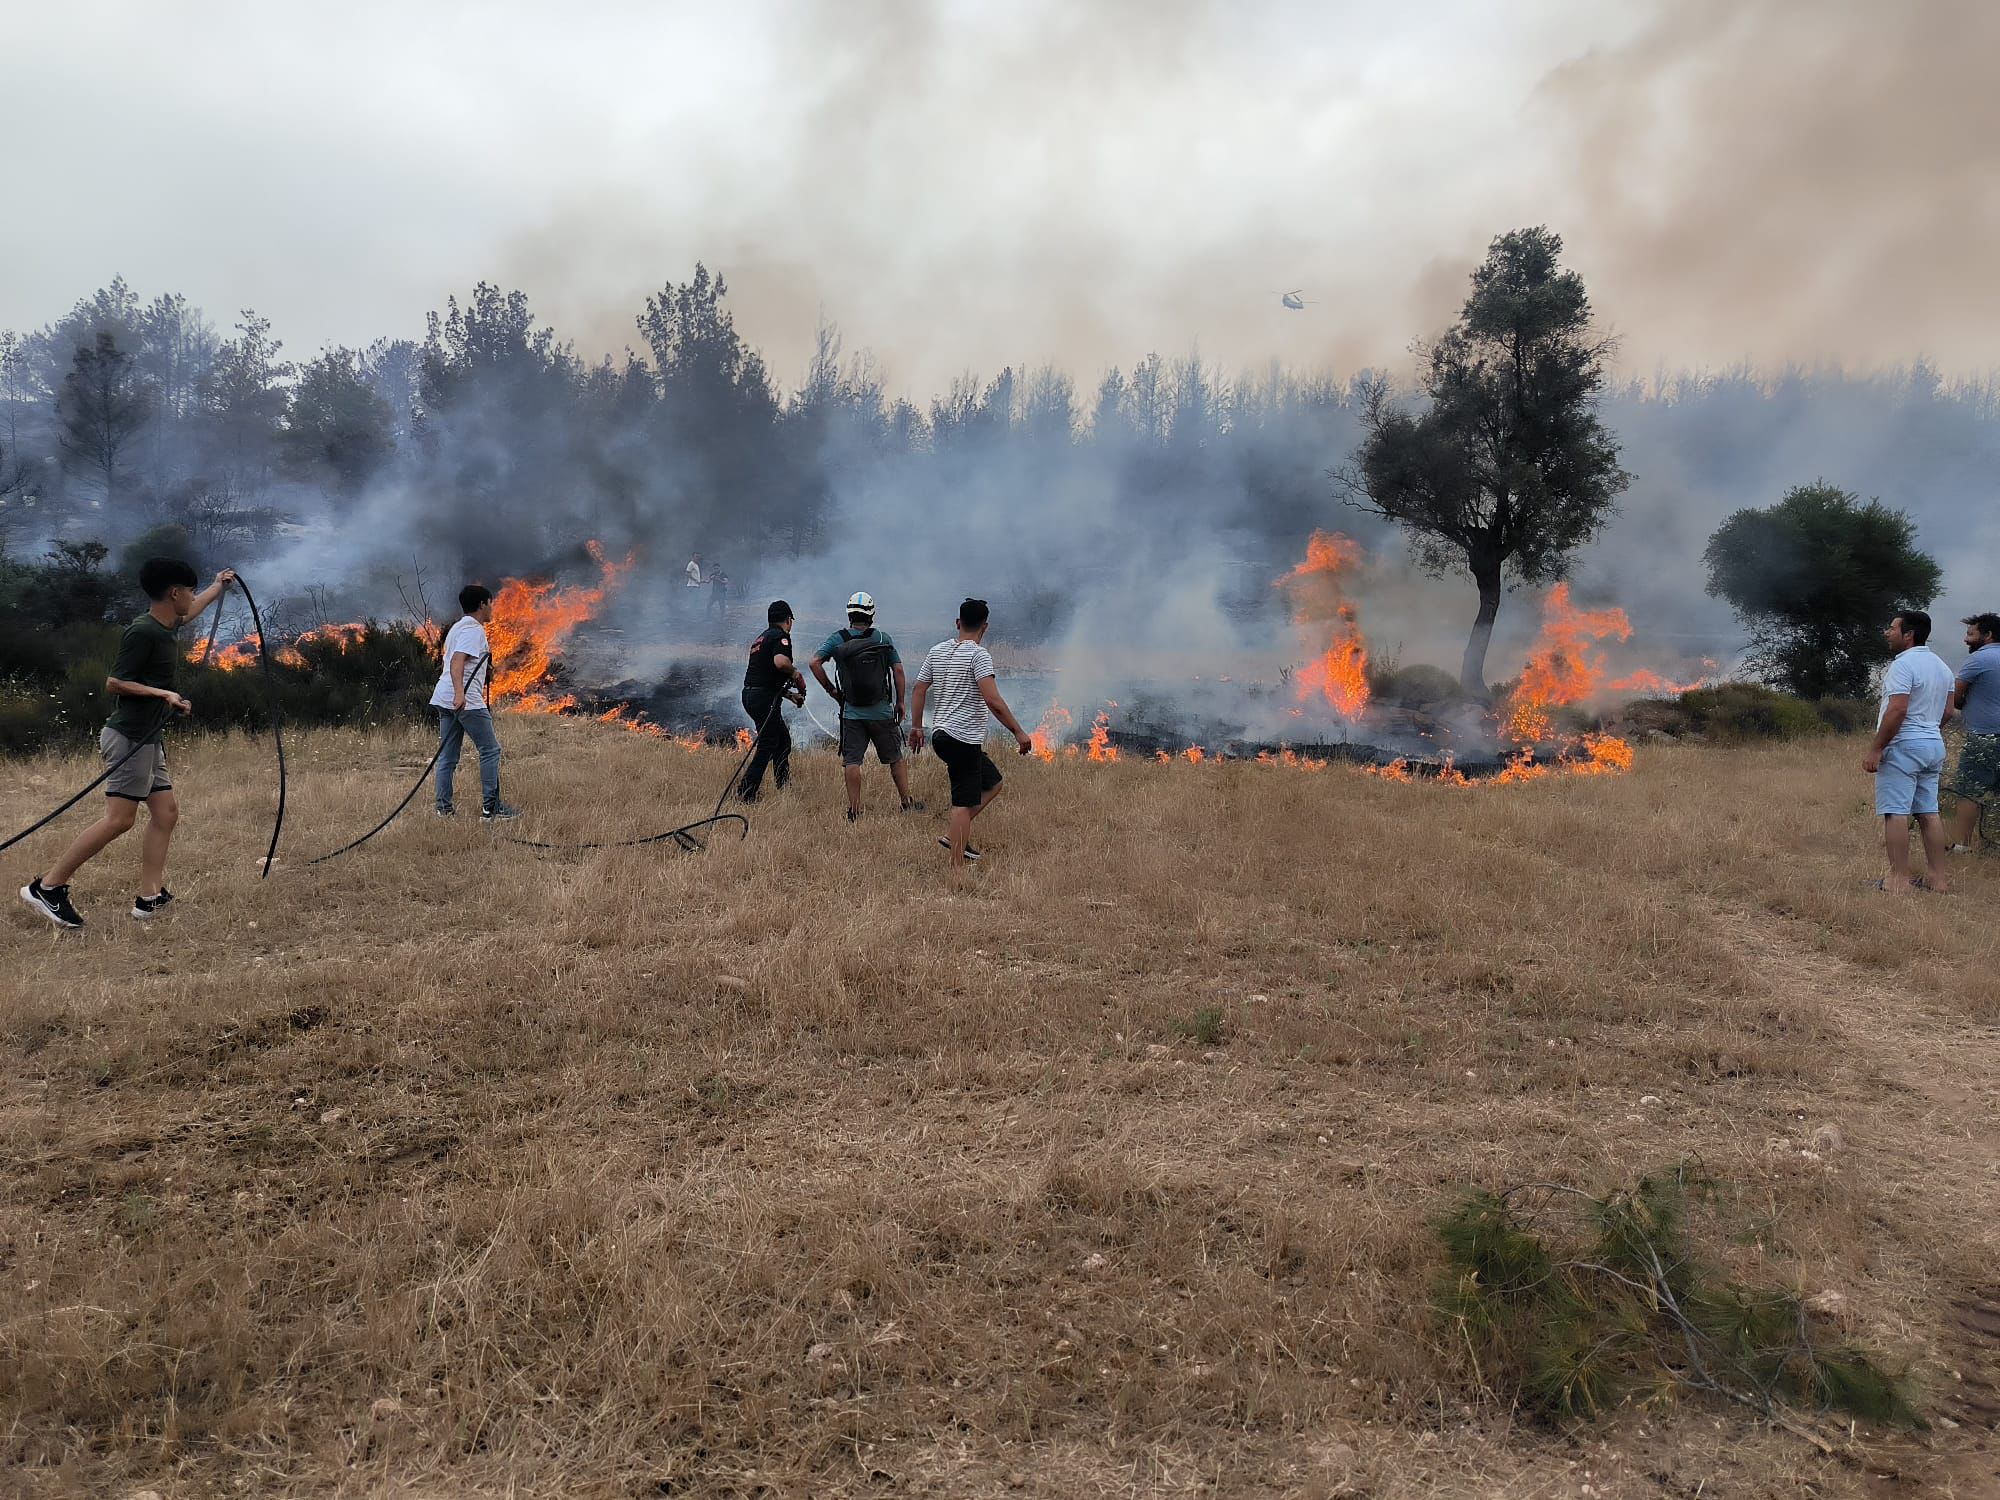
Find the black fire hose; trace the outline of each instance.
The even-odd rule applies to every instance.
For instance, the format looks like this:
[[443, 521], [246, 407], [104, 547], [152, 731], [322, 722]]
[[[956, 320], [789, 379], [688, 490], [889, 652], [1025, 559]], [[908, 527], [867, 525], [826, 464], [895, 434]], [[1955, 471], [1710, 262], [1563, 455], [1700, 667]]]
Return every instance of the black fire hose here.
[[784, 693], [774, 695], [750, 739], [750, 747], [742, 753], [716, 801], [716, 810], [694, 822], [684, 822], [680, 828], [668, 828], [664, 834], [647, 834], [642, 838], [621, 838], [605, 844], [541, 844], [530, 838], [515, 838], [510, 834], [501, 834], [507, 843], [540, 850], [586, 850], [592, 848], [637, 848], [642, 844], [659, 844], [670, 838], [690, 853], [708, 847], [694, 836], [695, 828], [709, 828], [721, 822], [735, 822], [742, 825], [736, 836], [739, 841], [750, 837], [750, 820], [738, 812], [724, 812], [722, 808], [764, 737], [764, 730], [770, 727], [770, 718], [784, 703]]
[[736, 764], [717, 801], [712, 818], [720, 816], [722, 808], [736, 785], [751, 756], [755, 753], [773, 716], [779, 712], [785, 696], [782, 690], [774, 696], [772, 704], [758, 725], [750, 745]]
[[[438, 746], [413, 784], [396, 806], [376, 825], [358, 838], [339, 848], [308, 861], [308, 867], [322, 863], [356, 849], [389, 826], [406, 808], [431, 774], [441, 756], [444, 742], [440, 734]], [[491, 677], [490, 651], [477, 660], [467, 674], [466, 681], [467, 688], [473, 686], [482, 667], [487, 668], [487, 688], [490, 707]]]
[[517, 845], [547, 852], [565, 852], [637, 847], [672, 840], [685, 851], [693, 852], [705, 849], [706, 845], [693, 835], [695, 830], [729, 822], [740, 824], [739, 839], [747, 838], [748, 820], [743, 814], [723, 813], [656, 834], [633, 839], [601, 842], [549, 843], [502, 835], [503, 841]]
[[[748, 836], [748, 819], [743, 814], [722, 812], [722, 808], [784, 698], [780, 692], [758, 726], [751, 745], [735, 765], [711, 816], [658, 833], [628, 840], [558, 843], [530, 840], [510, 835], [501, 835], [504, 842], [545, 852], [575, 852], [643, 846], [670, 841], [690, 853], [706, 848], [694, 831], [728, 823], [739, 825], [739, 840]], [[444, 746], [440, 745], [401, 801], [377, 825], [346, 845], [308, 861], [308, 866], [320, 864], [356, 849], [388, 827], [411, 802], [433, 770]], [[490, 695], [491, 676], [490, 653], [476, 662], [467, 677], [470, 683], [483, 665], [488, 667], [487, 677]]]
[[219, 630], [226, 590], [222, 590], [217, 596], [211, 622], [211, 627], [205, 646], [203, 655], [197, 665], [212, 666], [216, 641]]
[[[282, 705], [270, 664], [267, 639], [254, 596], [240, 574], [235, 579], [236, 586], [241, 589], [249, 606], [258, 643], [260, 665], [268, 694], [278, 773], [278, 801], [271, 836], [259, 879], [267, 878], [274, 862], [282, 828], [286, 804], [287, 782], [286, 758], [282, 735]], [[218, 597], [218, 622], [221, 601]]]
[[29, 837], [57, 819], [112, 776], [142, 749], [159, 739], [175, 710], [171, 704], [162, 699], [157, 719], [149, 732], [138, 738], [129, 750], [97, 777], [45, 816], [0, 844], [0, 852]]
[[[271, 677], [267, 649], [264, 644], [261, 620], [253, 596], [239, 575], [235, 581], [245, 594], [259, 639], [260, 659], [269, 696], [279, 775], [279, 800], [271, 839], [264, 862], [263, 874], [267, 876], [276, 850], [284, 814], [287, 776], [281, 726], [282, 712], [274, 681]], [[153, 728], [99, 776], [43, 818], [0, 844], [0, 852], [23, 840], [55, 820], [107, 780], [146, 745], [160, 738], [174, 711], [172, 707], [163, 703], [162, 710]], [[212, 658], [215, 636], [220, 620], [224, 592], [218, 594], [204, 663]]]

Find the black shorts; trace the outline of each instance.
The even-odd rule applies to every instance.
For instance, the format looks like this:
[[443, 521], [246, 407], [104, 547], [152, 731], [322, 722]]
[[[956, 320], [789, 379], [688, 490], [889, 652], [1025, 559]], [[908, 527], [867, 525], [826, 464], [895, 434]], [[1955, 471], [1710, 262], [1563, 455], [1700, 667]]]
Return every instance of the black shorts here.
[[981, 746], [966, 743], [940, 731], [933, 731], [931, 746], [948, 770], [952, 806], [974, 808], [979, 806], [985, 794], [1002, 784], [1002, 774]]
[[892, 765], [901, 760], [903, 754], [901, 723], [895, 720], [865, 720], [843, 717], [841, 725], [841, 746], [843, 766], [858, 767], [864, 763], [868, 747], [872, 743], [881, 764]]

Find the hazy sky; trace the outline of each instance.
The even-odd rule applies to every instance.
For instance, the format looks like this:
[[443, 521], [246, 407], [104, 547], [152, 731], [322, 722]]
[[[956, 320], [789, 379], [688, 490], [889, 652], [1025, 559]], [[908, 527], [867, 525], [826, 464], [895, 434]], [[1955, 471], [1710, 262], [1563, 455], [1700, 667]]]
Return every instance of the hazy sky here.
[[[1927, 356], [1961, 371], [2000, 365], [2000, 115], [1988, 71], [2000, 48], [2000, 4], [1971, 0], [1423, 0], [1399, 8], [1334, 0], [1019, 0], [720, 4], [376, 1], [76, 0], [12, 8], [5, 25], [5, 223], [0, 225], [0, 327], [37, 327], [119, 272], [145, 295], [180, 289], [224, 326], [245, 305], [270, 315], [292, 354], [392, 333], [421, 336], [423, 313], [482, 277], [517, 286], [588, 355], [636, 342], [631, 320], [646, 293], [703, 259], [731, 279], [739, 323], [792, 383], [822, 313], [879, 356], [892, 389], [928, 394], [962, 371], [1055, 361], [1086, 381], [1151, 349], [1348, 370], [1368, 360], [1402, 368], [1410, 340], [1441, 325], [1487, 239], [1507, 227], [1546, 221], [1563, 234], [1631, 368], [1834, 358], [1861, 365]], [[1313, 305], [1287, 313], [1277, 298], [1294, 287]]]

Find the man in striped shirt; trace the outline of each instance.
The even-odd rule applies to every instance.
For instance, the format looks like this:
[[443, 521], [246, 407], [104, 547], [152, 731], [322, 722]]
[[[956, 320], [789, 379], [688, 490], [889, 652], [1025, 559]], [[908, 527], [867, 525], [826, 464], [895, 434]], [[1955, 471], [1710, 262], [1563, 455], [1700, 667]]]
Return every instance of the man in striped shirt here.
[[911, 750], [922, 751], [927, 701], [935, 708], [935, 729], [930, 742], [950, 776], [952, 812], [949, 836], [937, 840], [950, 851], [954, 867], [981, 856], [968, 842], [971, 823], [1000, 793], [1003, 776], [984, 749], [989, 711], [1014, 735], [1020, 755], [1027, 755], [1032, 744], [998, 691], [992, 657], [982, 644], [989, 624], [989, 608], [984, 600], [968, 598], [960, 606], [957, 637], [933, 646], [917, 674], [911, 702]]

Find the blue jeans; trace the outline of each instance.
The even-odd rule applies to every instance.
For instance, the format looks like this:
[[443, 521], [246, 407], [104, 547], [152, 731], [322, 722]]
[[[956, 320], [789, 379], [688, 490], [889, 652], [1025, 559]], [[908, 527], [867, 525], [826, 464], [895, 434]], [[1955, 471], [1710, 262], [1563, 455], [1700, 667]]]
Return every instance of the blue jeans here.
[[501, 751], [489, 712], [484, 708], [460, 711], [438, 707], [441, 749], [435, 771], [435, 794], [437, 810], [447, 812], [453, 808], [453, 783], [465, 737], [470, 737], [478, 751], [482, 791], [482, 809], [492, 809], [499, 804], [499, 770]]

